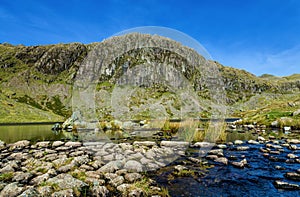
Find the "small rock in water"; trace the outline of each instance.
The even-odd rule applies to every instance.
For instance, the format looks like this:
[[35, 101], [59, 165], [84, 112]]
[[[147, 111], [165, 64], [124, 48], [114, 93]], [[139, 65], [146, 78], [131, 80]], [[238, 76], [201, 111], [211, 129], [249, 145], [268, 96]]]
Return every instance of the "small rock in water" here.
[[257, 140], [258, 138], [258, 141], [266, 141], [264, 137], [260, 136], [258, 136]]
[[290, 189], [295, 190], [296, 190], [300, 189], [300, 186], [296, 184], [292, 184], [290, 183], [277, 180], [274, 182], [274, 186], [278, 189], [285, 189], [292, 190]]
[[207, 155], [206, 158], [212, 160], [214, 160], [218, 158], [218, 156], [216, 155]]
[[287, 142], [291, 144], [300, 144], [300, 140], [296, 139], [288, 139]]
[[241, 140], [235, 140], [234, 143], [235, 145], [239, 145], [243, 144], [243, 141]]
[[300, 174], [295, 172], [288, 172], [285, 174], [286, 178], [297, 181], [300, 181]]
[[245, 151], [251, 149], [247, 146], [238, 146], [240, 147], [236, 147], [237, 151]]
[[239, 162], [234, 162], [230, 163], [235, 167], [242, 168], [244, 168], [247, 163], [247, 161], [248, 160], [244, 159]]
[[275, 166], [275, 169], [280, 170], [284, 170], [287, 169], [281, 166], [277, 166], [279, 165]]
[[223, 165], [228, 165], [228, 159], [224, 157], [219, 157], [221, 158], [217, 158], [213, 161], [220, 163], [225, 164]]
[[288, 148], [291, 150], [297, 150], [298, 149], [297, 145], [290, 145]]
[[209, 154], [214, 155], [223, 155], [223, 150], [221, 149], [213, 149], [215, 150], [211, 150], [207, 153]]
[[271, 135], [270, 134], [269, 139], [272, 140], [276, 139], [276, 137]]
[[258, 144], [260, 143], [254, 140], [249, 140], [248, 143], [251, 144]]
[[220, 149], [226, 149], [227, 147], [228, 146], [224, 144], [220, 144], [216, 146]]
[[298, 156], [294, 154], [291, 153], [287, 155], [288, 158], [293, 159], [298, 158]]
[[270, 151], [270, 154], [275, 154], [280, 155], [281, 152], [279, 151]]
[[178, 165], [173, 168], [179, 172], [184, 170], [188, 170], [187, 169], [186, 167], [181, 165]]

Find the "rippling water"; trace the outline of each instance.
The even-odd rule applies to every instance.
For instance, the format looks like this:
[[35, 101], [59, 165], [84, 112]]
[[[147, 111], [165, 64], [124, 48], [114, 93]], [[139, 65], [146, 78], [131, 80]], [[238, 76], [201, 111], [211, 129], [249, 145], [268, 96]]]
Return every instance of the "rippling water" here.
[[[296, 172], [297, 169], [300, 169], [300, 162], [289, 163], [285, 162], [287, 158], [286, 156], [289, 152], [300, 156], [300, 150], [292, 151], [285, 148], [285, 152], [279, 155], [273, 155], [279, 158], [278, 162], [271, 161], [266, 157], [259, 150], [259, 148], [265, 145], [254, 145], [244, 144], [251, 148], [247, 151], [237, 151], [231, 147], [224, 151], [224, 156], [228, 158], [231, 156], [235, 156], [237, 161], [239, 161], [246, 157], [249, 166], [242, 169], [234, 167], [230, 164], [226, 165], [216, 163], [212, 161], [208, 161], [208, 163], [214, 166], [207, 171], [205, 175], [197, 176], [178, 177], [170, 180], [170, 175], [174, 169], [171, 167], [180, 164], [192, 169], [197, 174], [202, 171], [196, 165], [189, 162], [184, 158], [178, 160], [169, 166], [153, 174], [152, 177], [159, 183], [167, 188], [172, 196], [189, 196], [193, 197], [198, 196], [255, 196], [289, 196], [293, 197], [300, 196], [300, 190], [293, 191], [276, 189], [272, 183], [276, 180], [281, 180], [289, 183], [300, 184], [300, 182], [288, 180], [284, 175], [287, 172]], [[197, 148], [189, 151], [194, 158], [198, 158]], [[286, 168], [283, 170], [279, 170], [274, 167], [279, 166]]]

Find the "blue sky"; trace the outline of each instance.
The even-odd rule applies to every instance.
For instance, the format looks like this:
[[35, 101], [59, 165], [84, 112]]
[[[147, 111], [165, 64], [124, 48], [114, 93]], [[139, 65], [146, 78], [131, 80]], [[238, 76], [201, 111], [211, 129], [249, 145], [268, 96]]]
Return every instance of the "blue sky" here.
[[121, 1], [71, 0], [67, 1], [49, 0], [0, 0], [0, 43], [6, 42], [14, 44], [35, 45], [60, 43], [79, 42], [87, 43], [100, 41], [120, 31], [140, 26], [162, 26], [176, 29], [187, 34], [197, 40], [204, 46], [214, 59], [225, 65], [247, 70], [257, 75], [268, 73], [280, 76], [289, 75], [295, 73], [300, 73], [300, 1], [296, 0], [205, 0], [186, 1], [156, 0], [128, 0]]

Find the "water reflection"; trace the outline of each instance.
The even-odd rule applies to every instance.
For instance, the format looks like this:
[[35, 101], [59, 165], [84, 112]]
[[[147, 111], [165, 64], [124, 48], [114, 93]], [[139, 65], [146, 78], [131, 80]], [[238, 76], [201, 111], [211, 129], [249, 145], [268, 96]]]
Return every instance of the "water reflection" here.
[[59, 140], [63, 138], [65, 138], [64, 137], [63, 133], [59, 132], [52, 132], [51, 128], [53, 124], [48, 124], [50, 125], [1, 125], [0, 128], [0, 140], [1, 140], [7, 143], [12, 143], [21, 140], [28, 140], [34, 142], [38, 141], [53, 140]]

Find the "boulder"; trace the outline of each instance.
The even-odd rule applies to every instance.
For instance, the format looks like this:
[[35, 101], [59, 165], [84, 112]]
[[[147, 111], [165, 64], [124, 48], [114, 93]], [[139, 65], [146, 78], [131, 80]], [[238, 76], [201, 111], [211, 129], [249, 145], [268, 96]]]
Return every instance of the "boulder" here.
[[52, 147], [56, 147], [60, 146], [64, 144], [64, 142], [60, 141], [55, 141], [52, 143]]
[[14, 183], [11, 183], [5, 186], [0, 193], [0, 196], [3, 197], [9, 197], [18, 196], [24, 189], [24, 188], [19, 186], [17, 182], [12, 182]]
[[25, 140], [20, 141], [16, 142], [12, 144], [7, 145], [9, 146], [11, 150], [18, 148], [21, 149], [27, 147], [25, 146], [29, 146], [30, 142], [31, 141]]
[[23, 193], [18, 196], [22, 197], [37, 197], [41, 195], [39, 193], [35, 188], [31, 187], [27, 189], [23, 192]]
[[297, 110], [293, 112], [293, 116], [298, 116], [300, 113], [300, 109]]
[[123, 164], [119, 161], [110, 161], [110, 162], [101, 167], [98, 171], [103, 172], [101, 173], [114, 172], [122, 168], [123, 166]]
[[104, 197], [109, 196], [109, 190], [104, 186], [103, 186], [96, 185], [92, 187], [91, 191], [91, 195], [97, 197]]
[[73, 189], [68, 189], [60, 191], [59, 191], [52, 193], [51, 197], [68, 197], [66, 196], [71, 197], [76, 196], [74, 193]]
[[55, 177], [51, 178], [46, 181], [46, 183], [51, 184], [55, 184], [61, 190], [76, 188], [80, 189], [79, 190], [84, 187], [88, 186], [88, 185], [80, 180], [77, 179], [73, 177], [69, 174], [60, 174]]
[[124, 183], [125, 180], [123, 176], [117, 176], [117, 177], [113, 179], [109, 182], [112, 186], [116, 187]]
[[124, 168], [130, 172], [142, 172], [143, 170], [143, 165], [137, 161], [133, 160], [130, 160], [126, 162], [124, 166]]
[[213, 161], [220, 163], [225, 164], [223, 165], [228, 165], [228, 159], [224, 157], [220, 157], [218, 158], [217, 158]]
[[142, 175], [138, 173], [126, 173], [125, 176], [125, 180], [126, 180], [131, 183], [132, 183], [142, 178]]

